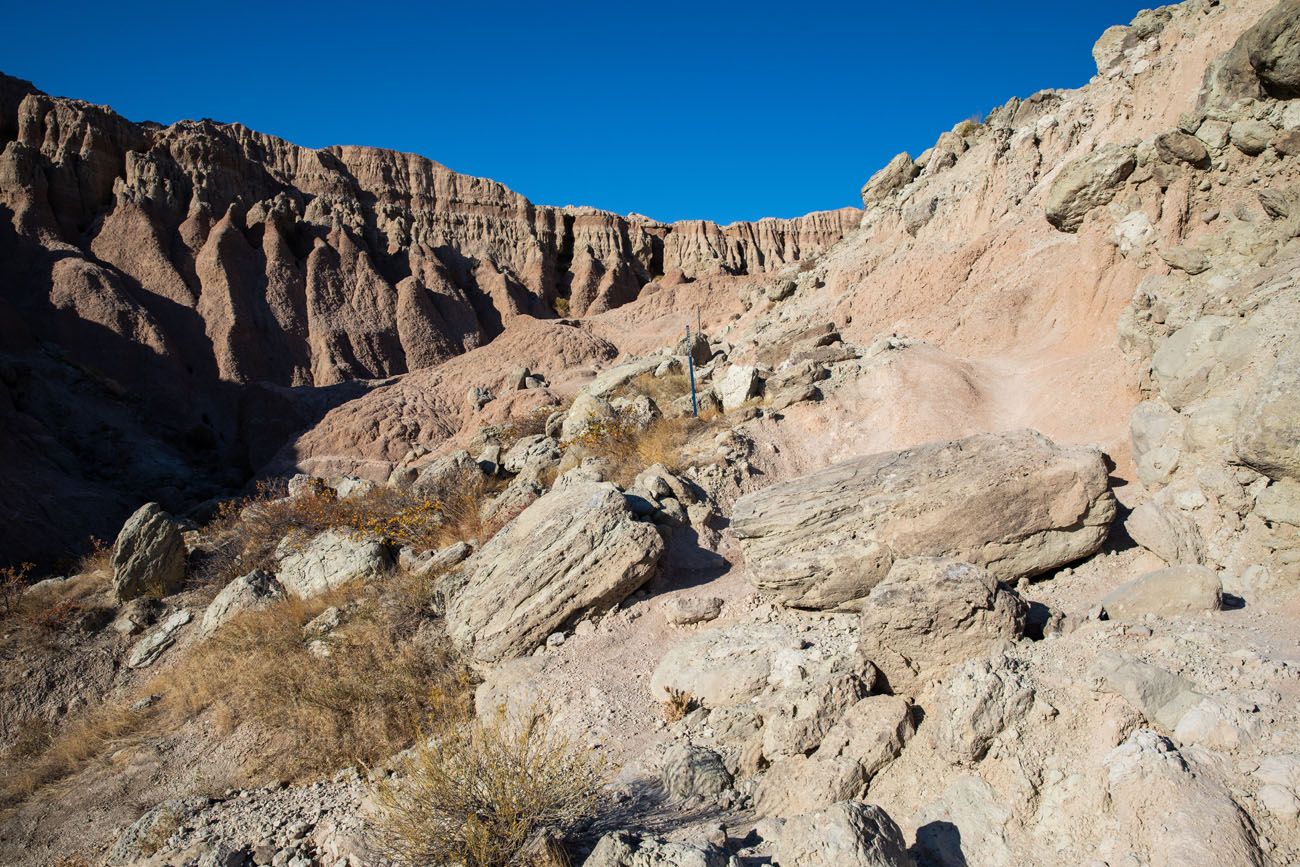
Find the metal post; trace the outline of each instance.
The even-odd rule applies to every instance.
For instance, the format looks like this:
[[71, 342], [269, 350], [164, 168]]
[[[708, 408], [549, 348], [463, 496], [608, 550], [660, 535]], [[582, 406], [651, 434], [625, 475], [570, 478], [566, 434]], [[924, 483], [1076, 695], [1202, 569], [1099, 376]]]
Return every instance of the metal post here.
[[690, 336], [689, 325], [686, 325], [686, 346], [690, 379], [692, 406], [692, 411], [693, 417], [698, 417], [698, 410], [693, 360], [693, 354]]

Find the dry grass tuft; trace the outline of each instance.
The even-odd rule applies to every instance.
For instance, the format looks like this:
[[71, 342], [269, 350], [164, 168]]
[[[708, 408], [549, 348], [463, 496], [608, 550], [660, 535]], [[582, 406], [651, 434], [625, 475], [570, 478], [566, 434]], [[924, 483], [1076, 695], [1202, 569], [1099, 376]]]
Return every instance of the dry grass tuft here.
[[537, 718], [524, 723], [496, 722], [451, 728], [443, 727], [417, 749], [401, 775], [394, 781], [381, 785], [378, 799], [382, 809], [379, 828], [387, 855], [401, 865], [460, 864], [466, 867], [504, 867], [521, 859], [530, 864], [563, 864], [568, 856], [549, 834], [564, 834], [594, 816], [606, 769], [585, 750], [562, 737]]
[[713, 425], [708, 419], [687, 417], [657, 418], [643, 429], [618, 420], [594, 423], [584, 433], [565, 443], [564, 448], [580, 447], [586, 455], [605, 460], [609, 466], [609, 478], [622, 486], [628, 486], [638, 473], [647, 467], [657, 463], [675, 473], [686, 467], [686, 446], [693, 437], [710, 429]]
[[672, 724], [681, 720], [696, 707], [696, 699], [689, 693], [669, 687], [668, 697], [663, 703], [663, 715], [665, 722]]
[[148, 712], [131, 711], [125, 704], [105, 704], [92, 709], [66, 725], [61, 732], [39, 745], [29, 743], [24, 749], [27, 755], [16, 755], [12, 747], [6, 758], [7, 774], [0, 786], [0, 805], [9, 805], [20, 802], [41, 788], [69, 775], [118, 744], [124, 743], [141, 731], [149, 716]]
[[424, 497], [380, 485], [368, 493], [339, 499], [331, 488], [323, 486], [289, 499], [279, 486], [260, 483], [256, 495], [222, 503], [216, 516], [203, 531], [206, 556], [197, 571], [200, 583], [222, 586], [237, 576], [258, 568], [275, 571], [274, 552], [288, 535], [305, 540], [320, 532], [332, 529], [363, 535], [376, 536], [417, 551], [434, 550], [461, 539], [478, 539], [492, 528], [478, 521], [479, 505], [487, 491], [483, 486], [472, 486], [438, 496]]
[[[174, 668], [161, 675], [148, 689], [163, 696], [161, 707], [174, 724], [208, 710], [230, 727], [248, 721], [268, 733], [270, 744], [246, 771], [253, 777], [299, 778], [327, 773], [342, 767], [374, 765], [409, 745], [418, 733], [437, 721], [465, 719], [470, 709], [470, 674], [453, 653], [446, 638], [427, 626], [427, 599], [434, 581], [398, 573], [375, 598], [352, 588], [306, 600], [291, 598], [234, 618]], [[313, 637], [304, 635], [304, 625], [332, 605], [349, 611], [344, 623], [324, 639], [325, 652], [311, 650]]]

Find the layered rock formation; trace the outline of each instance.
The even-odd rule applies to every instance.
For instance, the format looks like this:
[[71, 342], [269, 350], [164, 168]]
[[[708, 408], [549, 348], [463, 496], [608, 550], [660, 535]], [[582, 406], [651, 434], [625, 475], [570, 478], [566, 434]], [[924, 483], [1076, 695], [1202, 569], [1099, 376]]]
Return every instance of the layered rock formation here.
[[[45, 95], [26, 82], [0, 75], [0, 272], [5, 288], [0, 307], [7, 362], [0, 398], [11, 454], [30, 457], [23, 490], [0, 510], [17, 521], [21, 504], [39, 490], [96, 502], [70, 523], [80, 534], [113, 526], [139, 491], [164, 488], [164, 505], [176, 509], [217, 485], [245, 478], [285, 436], [353, 392], [315, 394], [274, 390], [378, 379], [429, 366], [491, 341], [517, 317], [602, 311], [632, 301], [650, 279], [680, 280], [711, 273], [760, 273], [819, 253], [856, 226], [860, 212], [851, 209], [720, 227], [702, 220], [671, 224], [584, 208], [537, 206], [497, 182], [458, 174], [423, 157], [364, 147], [302, 148], [235, 124], [183, 121], [167, 127], [127, 121], [108, 108]], [[76, 450], [94, 436], [67, 423], [75, 388], [94, 423], [153, 461], [124, 460], [110, 473]], [[0, 539], [0, 560], [47, 553], [76, 538], [41, 521]], [[241, 425], [240, 408], [251, 398], [251, 416], [289, 416], [281, 426]], [[54, 378], [69, 380], [51, 389], [40, 384]]]

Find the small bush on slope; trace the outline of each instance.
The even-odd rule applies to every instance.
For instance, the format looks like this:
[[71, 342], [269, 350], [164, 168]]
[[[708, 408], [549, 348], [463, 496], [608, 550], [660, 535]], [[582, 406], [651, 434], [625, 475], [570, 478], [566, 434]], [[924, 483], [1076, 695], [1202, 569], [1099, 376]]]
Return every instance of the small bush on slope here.
[[595, 815], [605, 769], [584, 750], [570, 743], [537, 718], [524, 723], [499, 722], [457, 727], [439, 727], [431, 738], [418, 747], [397, 779], [379, 787], [380, 833], [387, 856], [405, 865], [458, 864], [468, 867], [502, 867], [516, 862], [528, 843], [549, 830], [564, 833]]

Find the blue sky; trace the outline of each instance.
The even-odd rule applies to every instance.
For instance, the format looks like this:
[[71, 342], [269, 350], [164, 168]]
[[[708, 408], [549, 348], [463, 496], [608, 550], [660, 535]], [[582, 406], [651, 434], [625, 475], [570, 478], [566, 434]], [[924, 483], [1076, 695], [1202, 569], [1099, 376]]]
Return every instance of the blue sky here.
[[45, 91], [110, 105], [130, 119], [164, 122], [201, 117], [232, 121], [306, 145], [365, 144], [421, 153], [458, 171], [495, 178], [540, 204], [588, 204], [662, 219], [703, 218], [726, 222], [856, 204], [858, 187], [900, 149], [918, 153], [954, 123], [1041, 88], [1081, 86], [1094, 71], [1089, 49], [1106, 26], [1128, 22], [1143, 5], [1135, 0], [967, 2], [933, 1], [925, 4], [803, 3], [612, 2], [342, 3], [169, 3], [44, 1], [8, 4], [0, 70], [30, 80]]

